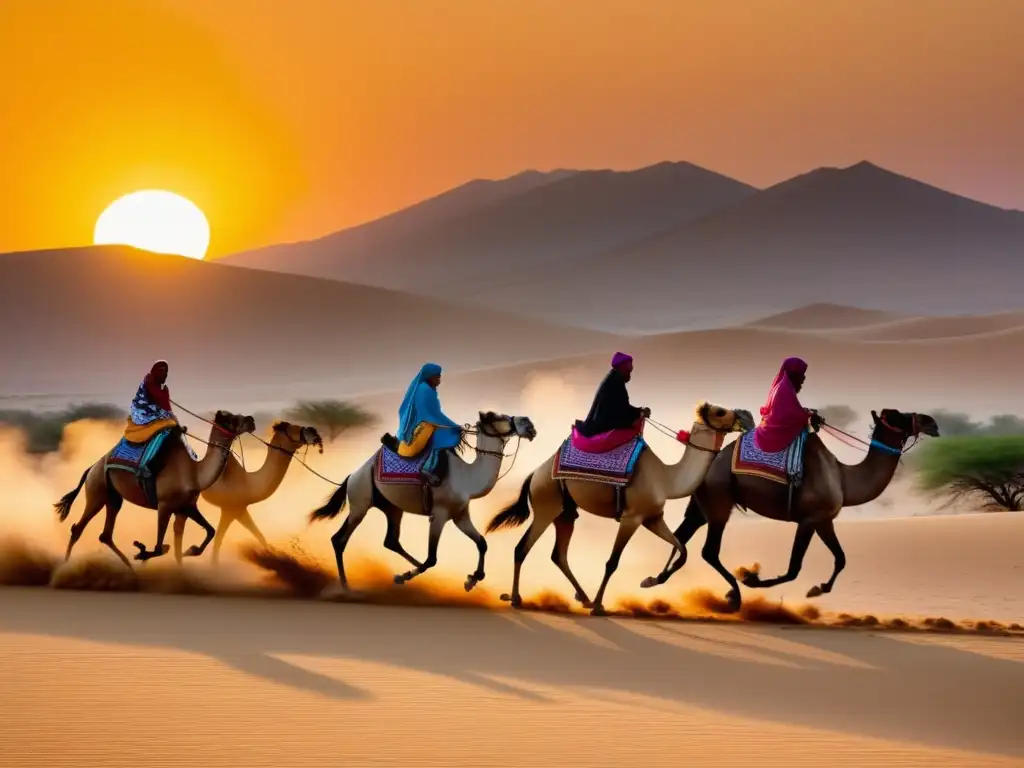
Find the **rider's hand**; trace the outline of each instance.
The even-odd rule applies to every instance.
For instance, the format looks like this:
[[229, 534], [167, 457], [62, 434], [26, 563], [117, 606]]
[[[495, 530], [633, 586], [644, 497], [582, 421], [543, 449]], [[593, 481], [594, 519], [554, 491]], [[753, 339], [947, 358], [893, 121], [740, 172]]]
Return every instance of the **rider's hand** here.
[[649, 418], [651, 414], [651, 409], [648, 407], [645, 407], [641, 408], [641, 414], [643, 418]]
[[823, 417], [815, 410], [811, 409], [810, 416], [810, 424], [812, 428], [817, 432], [825, 422]]

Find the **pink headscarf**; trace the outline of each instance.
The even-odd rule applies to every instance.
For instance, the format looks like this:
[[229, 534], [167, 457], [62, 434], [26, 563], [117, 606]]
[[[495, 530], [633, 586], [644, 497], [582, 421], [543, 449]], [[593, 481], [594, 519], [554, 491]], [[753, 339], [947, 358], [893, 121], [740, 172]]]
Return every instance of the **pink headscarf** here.
[[634, 362], [632, 356], [621, 352], [616, 352], [613, 356], [611, 362], [611, 368], [617, 368], [623, 365]]
[[786, 449], [808, 424], [808, 413], [800, 403], [795, 389], [787, 373], [805, 374], [808, 367], [806, 362], [800, 358], [790, 357], [785, 360], [773, 381], [767, 402], [760, 410], [762, 421], [755, 431], [755, 440], [760, 449], [768, 453], [772, 453]]

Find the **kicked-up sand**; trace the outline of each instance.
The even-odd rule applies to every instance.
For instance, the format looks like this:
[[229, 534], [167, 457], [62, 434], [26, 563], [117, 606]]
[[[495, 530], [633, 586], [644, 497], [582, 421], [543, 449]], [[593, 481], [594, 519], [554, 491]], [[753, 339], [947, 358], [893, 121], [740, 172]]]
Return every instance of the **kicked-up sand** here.
[[[503, 588], [515, 536], [492, 538], [487, 589], [468, 597], [442, 584], [444, 607], [351, 604], [245, 596], [194, 596], [21, 587], [0, 589], [0, 761], [11, 768], [74, 766], [560, 766], [1024, 766], [1024, 638], [1010, 627], [1024, 616], [1024, 560], [1019, 553], [1024, 517], [1001, 515], [853, 522], [838, 525], [850, 562], [834, 593], [817, 602], [825, 613], [811, 624], [767, 624], [754, 621], [602, 618], [533, 611], [514, 612], [492, 599]], [[732, 568], [760, 559], [764, 572], [785, 566], [793, 528], [784, 524], [740, 522], [730, 528], [725, 555]], [[701, 583], [722, 592], [699, 558], [699, 536], [679, 583], [648, 592], [630, 591], [637, 574], [656, 571], [664, 559], [654, 541], [638, 548], [641, 562], [616, 580], [610, 594], [645, 601], [670, 598]], [[831, 562], [814, 546], [799, 582], [784, 594], [791, 615], [800, 617], [807, 587], [827, 577]], [[426, 576], [378, 602], [392, 603], [404, 588], [416, 603], [449, 576]], [[547, 575], [547, 537], [527, 562], [531, 590]], [[949, 632], [899, 631], [886, 626], [923, 626], [923, 619], [947, 619], [963, 628]], [[840, 626], [844, 610], [855, 620], [877, 612], [874, 628]], [[780, 600], [774, 589], [764, 593], [763, 606]], [[744, 590], [749, 605], [759, 605], [755, 591]], [[773, 617], [752, 609], [748, 619]], [[573, 559], [591, 558], [589, 546]]]

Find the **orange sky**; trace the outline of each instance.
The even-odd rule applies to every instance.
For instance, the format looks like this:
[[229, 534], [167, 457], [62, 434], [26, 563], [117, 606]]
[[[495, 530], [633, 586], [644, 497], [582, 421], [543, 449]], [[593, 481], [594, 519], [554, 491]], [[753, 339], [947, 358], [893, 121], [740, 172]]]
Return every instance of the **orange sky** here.
[[1000, 206], [1024, 208], [1024, 1], [998, 0], [286, 0], [0, 0], [0, 147], [0, 251], [89, 243], [96, 216], [117, 196], [141, 188], [167, 188], [187, 196], [207, 212], [213, 231], [212, 256], [276, 241], [314, 237], [385, 213], [474, 177], [501, 177], [529, 167], [632, 168], [666, 159], [685, 160], [764, 186], [819, 165], [842, 165], [865, 159]]

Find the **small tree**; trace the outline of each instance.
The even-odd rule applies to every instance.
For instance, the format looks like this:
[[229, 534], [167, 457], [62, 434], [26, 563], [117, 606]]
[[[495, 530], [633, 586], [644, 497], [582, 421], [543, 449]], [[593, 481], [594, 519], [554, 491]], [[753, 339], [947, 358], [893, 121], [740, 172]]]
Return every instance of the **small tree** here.
[[848, 429], [855, 421], [857, 417], [857, 413], [850, 407], [846, 405], [828, 405], [818, 409], [819, 415], [823, 417], [826, 423], [838, 429]]
[[321, 401], [300, 401], [289, 411], [288, 418], [296, 422], [315, 427], [327, 433], [328, 439], [331, 443], [346, 430], [371, 426], [377, 423], [377, 417], [357, 405], [339, 400], [323, 400]]
[[920, 484], [926, 490], [947, 495], [950, 503], [960, 499], [978, 499], [981, 509], [1019, 511], [1024, 510], [1024, 435], [1007, 435], [946, 437], [927, 444], [916, 458]]

